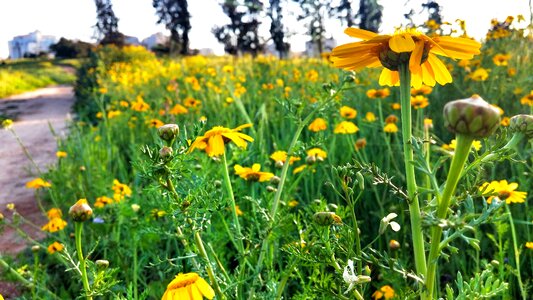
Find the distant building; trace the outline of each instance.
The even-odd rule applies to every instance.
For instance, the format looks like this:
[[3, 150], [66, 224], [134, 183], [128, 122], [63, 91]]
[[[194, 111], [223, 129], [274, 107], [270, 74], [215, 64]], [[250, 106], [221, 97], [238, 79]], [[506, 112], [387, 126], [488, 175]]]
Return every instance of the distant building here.
[[[305, 54], [309, 57], [316, 57], [320, 56], [320, 55], [317, 43], [311, 41], [307, 41], [309, 42], [306, 42], [306, 47]], [[337, 46], [336, 40], [332, 38], [328, 38], [323, 41], [322, 50], [322, 52], [330, 52], [334, 48]]]
[[50, 46], [56, 43], [56, 39], [54, 36], [41, 34], [38, 30], [31, 33], [14, 37], [11, 41], [8, 42], [9, 50], [9, 55], [11, 59], [15, 59], [22, 58], [29, 55], [37, 55], [42, 52], [49, 52]]
[[158, 45], [164, 45], [169, 41], [169, 37], [160, 32], [158, 32], [142, 40], [141, 44], [149, 50]]

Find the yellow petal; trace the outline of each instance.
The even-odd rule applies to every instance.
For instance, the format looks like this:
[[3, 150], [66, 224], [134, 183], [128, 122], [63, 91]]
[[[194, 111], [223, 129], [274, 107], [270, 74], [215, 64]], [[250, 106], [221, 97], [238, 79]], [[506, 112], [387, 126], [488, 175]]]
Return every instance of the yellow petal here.
[[191, 299], [186, 287], [180, 287], [182, 288], [175, 289], [174, 292], [175, 292], [173, 298], [171, 299], [176, 300], [187, 300]]
[[203, 297], [200, 291], [195, 284], [193, 284], [188, 286], [189, 293], [191, 297], [192, 300], [203, 300]]
[[354, 28], [350, 27], [346, 29], [345, 29], [344, 33], [352, 37], [357, 38], [364, 40], [368, 40], [373, 38], [379, 34], [373, 32], [357, 28]]
[[248, 124], [244, 124], [237, 127], [232, 130], [233, 131], [241, 131], [242, 129], [251, 127], [254, 125], [251, 123], [246, 123]]
[[406, 33], [402, 33], [404, 34], [397, 34], [392, 36], [389, 41], [389, 46], [391, 50], [397, 53], [406, 52], [412, 52], [415, 48], [415, 43], [410, 34]]
[[415, 47], [415, 48], [411, 54], [409, 62], [409, 68], [412, 73], [415, 73], [420, 72], [421, 68], [421, 63], [422, 57], [424, 50], [424, 40], [420, 40], [416, 42]]
[[209, 299], [213, 299], [215, 295], [215, 293], [213, 289], [211, 287], [203, 278], [199, 277], [195, 284], [196, 286], [203, 295], [205, 297]]
[[237, 165], [234, 166], [235, 173], [238, 175], [242, 173], [244, 170], [245, 169], [241, 166], [237, 164]]
[[420, 71], [415, 73], [411, 73], [411, 83], [410, 83], [413, 88], [418, 89], [422, 86], [422, 74], [421, 69]]
[[432, 87], [435, 86], [436, 81], [435, 80], [434, 73], [432, 69], [430, 64], [427, 61], [422, 64], [422, 77], [423, 83], [427, 85]]
[[508, 183], [507, 190], [509, 191], [513, 191], [517, 189], [518, 188], [518, 184], [516, 183], [510, 183], [509, 185]]
[[430, 64], [435, 76], [435, 79], [439, 84], [444, 85], [452, 82], [452, 78], [451, 75], [446, 67], [439, 58], [437, 58], [434, 54], [430, 53], [429, 52], [428, 60], [429, 64]]
[[392, 86], [399, 85], [399, 73], [396, 71], [392, 71], [386, 68], [384, 68], [381, 73], [380, 76], [379, 80], [379, 84], [383, 86], [383, 85]]
[[259, 172], [261, 167], [260, 164], [256, 163], [254, 165], [253, 163], [252, 170], [252, 171], [257, 172]]
[[225, 150], [224, 143], [223, 139], [221, 135], [215, 135], [211, 137], [210, 137], [208, 141], [207, 146], [205, 149], [206, 152], [210, 157], [215, 156], [219, 156], [223, 154]]
[[355, 70], [363, 68], [369, 66], [380, 66], [381, 64], [378, 57], [373, 55], [367, 55], [365, 56], [356, 56], [348, 58], [342, 59], [335, 59], [333, 62], [334, 66], [339, 68], [343, 68], [347, 70]]

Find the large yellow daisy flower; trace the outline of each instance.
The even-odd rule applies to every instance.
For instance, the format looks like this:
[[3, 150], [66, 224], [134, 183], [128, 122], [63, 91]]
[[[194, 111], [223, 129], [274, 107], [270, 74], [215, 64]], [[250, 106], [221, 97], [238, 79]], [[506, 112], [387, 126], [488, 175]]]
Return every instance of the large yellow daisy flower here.
[[204, 297], [208, 299], [213, 299], [215, 295], [214, 291], [208, 283], [196, 273], [188, 273], [184, 274], [180, 273], [171, 281], [167, 287], [167, 289], [162, 297], [162, 300], [202, 300]]
[[365, 30], [354, 28], [347, 28], [344, 33], [355, 38], [362, 39], [362, 41], [341, 45], [333, 49], [332, 54], [333, 65], [348, 70], [357, 70], [367, 67], [384, 67], [379, 80], [380, 85], [386, 85], [390, 86], [399, 85], [399, 65], [408, 64], [411, 75], [411, 85], [416, 88], [420, 88], [423, 83], [429, 86], [434, 86], [436, 82], [442, 85], [452, 82], [452, 78], [447, 68], [436, 55], [450, 57], [456, 59], [470, 59], [476, 54], [480, 53], [481, 44], [477, 41], [466, 38], [442, 36], [429, 37], [415, 29], [406, 29], [398, 30], [392, 35], [381, 35]]
[[223, 155], [225, 151], [225, 144], [231, 142], [235, 143], [240, 148], [246, 149], [247, 145], [247, 141], [250, 142], [255, 141], [252, 137], [240, 132], [242, 129], [253, 126], [251, 124], [245, 124], [235, 128], [231, 129], [220, 126], [216, 126], [209, 130], [202, 136], [197, 137], [195, 141], [191, 145], [188, 152], [192, 152], [196, 148], [204, 150], [210, 157]]

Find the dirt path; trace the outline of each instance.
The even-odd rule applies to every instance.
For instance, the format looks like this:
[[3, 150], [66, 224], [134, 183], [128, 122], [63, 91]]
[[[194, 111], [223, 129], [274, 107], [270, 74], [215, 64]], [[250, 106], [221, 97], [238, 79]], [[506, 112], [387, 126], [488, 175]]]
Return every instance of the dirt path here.
[[[48, 166], [56, 162], [57, 141], [50, 129], [51, 126], [56, 134], [60, 138], [64, 137], [66, 132], [66, 123], [70, 118], [70, 113], [74, 98], [73, 89], [69, 86], [58, 86], [45, 88], [0, 100], [0, 114], [14, 117], [13, 129], [26, 147], [41, 171], [45, 172]], [[42, 214], [37, 205], [34, 196], [34, 191], [25, 187], [26, 182], [38, 177], [38, 172], [25, 155], [15, 136], [9, 130], [0, 130], [0, 212], [5, 216], [10, 218], [12, 213], [6, 210], [6, 204], [14, 203], [17, 210], [21, 215], [39, 225], [46, 223], [46, 219]], [[12, 230], [6, 229], [0, 236], [0, 254], [7, 253], [16, 253], [24, 249], [27, 244]], [[33, 232], [32, 237], [40, 237], [41, 233], [26, 227], [26, 232]]]

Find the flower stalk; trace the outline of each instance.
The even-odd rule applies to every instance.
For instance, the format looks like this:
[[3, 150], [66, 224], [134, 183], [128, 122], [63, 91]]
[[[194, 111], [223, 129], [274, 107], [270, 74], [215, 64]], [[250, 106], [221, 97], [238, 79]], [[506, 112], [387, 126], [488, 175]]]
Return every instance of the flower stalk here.
[[[455, 191], [464, 166], [470, 152], [471, 147], [474, 137], [462, 134], [456, 134], [457, 145], [455, 151], [447, 177], [444, 190], [438, 204], [436, 215], [437, 219], [445, 219], [450, 205], [452, 197]], [[435, 291], [435, 277], [437, 269], [437, 263], [440, 253], [440, 241], [442, 236], [443, 228], [439, 226], [434, 226], [432, 230], [430, 251], [428, 258], [428, 266], [426, 276], [427, 297], [431, 299]]]
[[408, 195], [410, 200], [409, 203], [410, 218], [416, 269], [417, 274], [426, 274], [426, 263], [424, 242], [419, 201], [417, 193], [417, 187], [413, 162], [413, 151], [411, 147], [412, 131], [411, 97], [410, 93], [411, 81], [411, 76], [408, 63], [399, 64], [400, 89], [402, 130], [404, 156], [405, 172], [407, 184]]
[[86, 299], [91, 300], [93, 299], [90, 295], [90, 289], [87, 272], [86, 267], [86, 263], [85, 258], [83, 255], [81, 242], [81, 238], [83, 226], [83, 222], [75, 222], [75, 237], [76, 249], [79, 261], [79, 268], [81, 273], [82, 281], [84, 289], [86, 295]]

